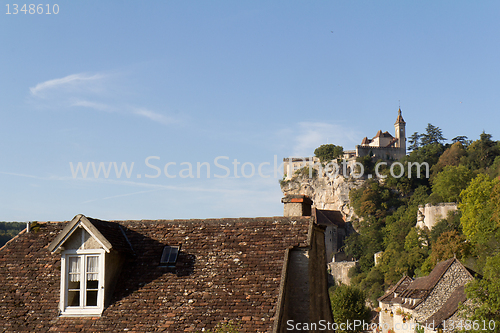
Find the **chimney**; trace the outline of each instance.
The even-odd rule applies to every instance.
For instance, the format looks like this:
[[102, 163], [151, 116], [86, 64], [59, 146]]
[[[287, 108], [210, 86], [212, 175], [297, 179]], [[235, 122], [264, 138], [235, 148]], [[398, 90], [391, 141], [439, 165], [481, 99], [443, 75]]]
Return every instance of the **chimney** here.
[[305, 195], [287, 195], [281, 200], [284, 205], [284, 217], [291, 216], [311, 216], [311, 208], [313, 203], [311, 199]]

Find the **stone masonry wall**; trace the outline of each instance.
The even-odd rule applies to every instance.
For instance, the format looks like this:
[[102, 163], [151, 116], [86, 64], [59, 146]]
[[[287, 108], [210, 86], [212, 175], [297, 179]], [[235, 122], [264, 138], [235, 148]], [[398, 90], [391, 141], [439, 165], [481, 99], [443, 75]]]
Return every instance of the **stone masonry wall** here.
[[418, 208], [417, 223], [417, 227], [423, 228], [425, 226], [431, 230], [435, 224], [441, 220], [447, 217], [448, 212], [457, 210], [457, 203], [441, 203], [436, 205], [426, 204], [425, 206], [421, 205]]
[[469, 274], [459, 263], [455, 262], [448, 269], [444, 274], [444, 275], [434, 288], [426, 300], [415, 308], [415, 320], [419, 322], [424, 322], [433, 314], [442, 307], [453, 291], [459, 286], [463, 285], [472, 279]]
[[349, 271], [351, 268], [356, 266], [358, 262], [356, 261], [344, 261], [340, 262], [332, 262], [328, 263], [328, 268], [330, 273], [333, 277], [336, 284], [342, 283], [343, 284], [349, 285], [350, 283], [350, 279], [348, 275]]

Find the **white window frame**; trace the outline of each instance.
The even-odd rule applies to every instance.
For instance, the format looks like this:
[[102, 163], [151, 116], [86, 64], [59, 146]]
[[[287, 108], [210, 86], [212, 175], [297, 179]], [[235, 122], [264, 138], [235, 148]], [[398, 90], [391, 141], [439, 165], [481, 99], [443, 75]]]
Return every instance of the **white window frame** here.
[[[60, 310], [62, 316], [100, 316], [104, 308], [104, 301], [105, 261], [105, 250], [93, 249], [86, 250], [67, 250], [63, 252], [61, 259], [61, 277], [60, 300]], [[98, 289], [97, 306], [85, 306], [86, 288], [86, 256], [98, 256]], [[80, 279], [81, 283], [80, 290], [80, 306], [68, 306], [68, 281], [69, 257], [80, 257], [80, 261], [81, 265], [80, 270]]]

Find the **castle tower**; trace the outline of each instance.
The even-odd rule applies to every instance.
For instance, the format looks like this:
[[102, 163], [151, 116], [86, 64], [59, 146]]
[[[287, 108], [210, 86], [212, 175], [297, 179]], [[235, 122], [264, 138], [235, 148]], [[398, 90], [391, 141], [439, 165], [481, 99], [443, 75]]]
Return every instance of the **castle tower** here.
[[406, 124], [402, 116], [401, 109], [399, 108], [398, 112], [398, 116], [394, 126], [395, 126], [395, 137], [399, 140], [396, 144], [397, 147], [400, 148], [400, 158], [405, 156], [406, 154], [406, 141], [405, 126]]

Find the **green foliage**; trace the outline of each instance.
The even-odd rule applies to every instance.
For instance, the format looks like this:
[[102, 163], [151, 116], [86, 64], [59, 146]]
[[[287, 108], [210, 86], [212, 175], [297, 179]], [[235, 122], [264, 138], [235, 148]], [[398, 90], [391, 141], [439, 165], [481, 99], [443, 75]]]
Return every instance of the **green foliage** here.
[[462, 212], [461, 223], [464, 235], [475, 244], [486, 245], [498, 227], [493, 218], [493, 215], [496, 202], [490, 201], [493, 193], [493, 189], [498, 183], [498, 179], [492, 180], [485, 174], [480, 174], [471, 181], [469, 186], [460, 194], [461, 202], [458, 206]]
[[436, 174], [443, 170], [444, 167], [449, 166], [459, 166], [461, 161], [467, 154], [462, 143], [456, 141], [452, 146], [445, 150], [439, 158], [438, 162], [432, 167], [432, 171], [431, 180], [433, 179]]
[[0, 222], [0, 247], [2, 246], [8, 241], [15, 236], [22, 230], [27, 227], [25, 223], [17, 222]]
[[492, 164], [488, 169], [488, 175], [492, 178], [499, 178], [500, 176], [500, 156], [497, 156]]
[[290, 179], [287, 179], [287, 175], [285, 174], [282, 179], [279, 180], [280, 187], [282, 188], [286, 186], [290, 181]]
[[424, 146], [435, 144], [441, 144], [446, 140], [443, 136], [442, 134], [442, 130], [438, 127], [432, 125], [429, 122], [426, 128], [426, 133], [421, 135], [421, 145]]
[[[400, 177], [393, 177], [388, 170], [384, 173], [387, 177], [385, 181], [386, 185], [398, 191], [405, 196], [410, 195], [414, 190], [420, 186], [429, 186], [429, 175], [427, 174], [438, 161], [445, 149], [443, 145], [439, 143], [434, 143], [418, 148], [399, 161], [403, 164], [403, 170], [397, 165], [393, 167], [394, 174], [397, 176], [401, 174], [403, 175]], [[417, 177], [417, 164], [421, 165], [420, 172], [420, 177]], [[412, 167], [408, 168], [410, 164]]]
[[314, 152], [315, 156], [319, 158], [321, 162], [327, 162], [333, 160], [342, 156], [343, 154], [343, 147], [341, 146], [337, 146], [333, 144], [324, 144], [317, 148], [316, 148]]
[[316, 178], [317, 176], [317, 171], [316, 169], [305, 166], [295, 171], [295, 174], [303, 177], [310, 178]]
[[443, 171], [439, 172], [433, 180], [432, 187], [433, 194], [438, 196], [440, 198], [439, 202], [458, 202], [461, 191], [466, 188], [473, 177], [473, 172], [464, 166], [455, 166], [449, 165], [444, 167]]
[[500, 147], [498, 142], [491, 140], [491, 135], [483, 132], [480, 136], [480, 139], [475, 141], [469, 146], [467, 150], [468, 156], [465, 162], [466, 166], [473, 170], [485, 171], [488, 167], [492, 165], [497, 156], [500, 156]]
[[431, 243], [436, 242], [438, 238], [443, 232], [447, 231], [451, 231], [455, 230], [460, 234], [462, 234], [461, 224], [460, 223], [461, 213], [458, 209], [458, 211], [452, 211], [448, 212], [448, 216], [444, 219], [440, 220], [439, 222], [435, 224], [430, 232], [430, 239]]
[[[480, 273], [487, 268], [486, 262], [492, 267], [491, 258], [500, 252], [500, 181], [489, 179], [500, 176], [500, 142], [492, 141], [490, 135], [483, 133], [480, 138], [472, 143], [465, 137], [455, 137], [452, 145], [443, 145], [444, 138], [440, 129], [429, 124], [425, 134], [414, 133], [410, 139], [411, 153], [400, 161], [405, 169], [401, 171], [397, 165], [392, 169], [396, 175], [403, 174], [400, 178], [390, 176], [388, 167], [382, 173], [387, 176], [382, 185], [377, 182], [368, 181], [364, 186], [350, 192], [351, 205], [360, 220], [353, 221], [353, 225], [360, 234], [353, 234], [346, 239], [346, 252], [360, 261], [358, 267], [350, 272], [352, 285], [366, 291], [369, 298], [373, 301], [387, 288], [397, 282], [403, 274], [415, 277], [426, 275], [432, 270], [438, 261], [445, 260], [455, 256]], [[432, 231], [415, 229], [418, 205], [444, 201], [460, 201], [459, 211], [451, 213], [433, 227]], [[409, 163], [428, 163], [432, 178], [416, 178], [414, 168], [409, 175], [408, 168]], [[498, 288], [491, 277], [479, 290], [490, 291], [486, 288]], [[373, 254], [379, 251], [384, 251], [379, 265], [374, 266]], [[369, 171], [374, 161], [371, 157], [365, 157], [361, 162]], [[492, 299], [490, 309], [496, 309]], [[483, 318], [489, 318], [483, 313]]]
[[[375, 173], [375, 164], [373, 160], [373, 156], [367, 155], [365, 156], [356, 158], [356, 162], [360, 162], [363, 167], [363, 170], [356, 170], [356, 172], [360, 174], [367, 175], [369, 174], [374, 175]], [[358, 169], [360, 169], [359, 166]]]
[[472, 140], [468, 140], [468, 137], [466, 136], [457, 136], [452, 139], [452, 143], [454, 144], [458, 142], [459, 143], [465, 148], [467, 148], [472, 142]]
[[[476, 320], [480, 322], [485, 321], [487, 326], [490, 321], [494, 321], [497, 330], [500, 326], [500, 252], [495, 255], [487, 258], [482, 279], [476, 279], [467, 285], [466, 290], [467, 297], [473, 301], [472, 305], [468, 307], [468, 312], [473, 315], [467, 319]], [[481, 330], [471, 330], [467, 332], [485, 332]]]
[[471, 251], [470, 243], [466, 242], [465, 236], [454, 230], [443, 232], [433, 244], [431, 254], [426, 260], [420, 272], [425, 275], [429, 274], [438, 262], [454, 257], [460, 260], [470, 255]]
[[410, 151], [412, 151], [418, 149], [420, 146], [420, 142], [421, 136], [418, 132], [414, 132], [409, 138], [408, 140], [409, 142], [409, 146], [406, 148]]
[[373, 216], [380, 218], [380, 217], [384, 217], [388, 214], [390, 209], [400, 205], [399, 196], [389, 188], [373, 180], [371, 180], [366, 182], [364, 186], [358, 189], [351, 190], [349, 194], [352, 206], [358, 216], [366, 218]]
[[[359, 320], [368, 322], [370, 314], [370, 310], [365, 305], [366, 296], [360, 289], [350, 286], [344, 285], [340, 285], [330, 294], [330, 298], [334, 321], [337, 323], [341, 323], [354, 322], [354, 320]], [[337, 333], [354, 332], [361, 332], [361, 330], [357, 331], [347, 331], [337, 330]]]

